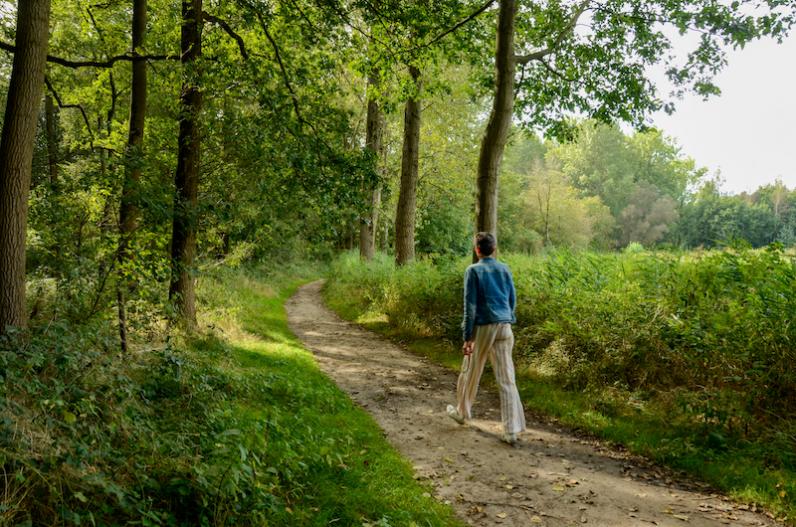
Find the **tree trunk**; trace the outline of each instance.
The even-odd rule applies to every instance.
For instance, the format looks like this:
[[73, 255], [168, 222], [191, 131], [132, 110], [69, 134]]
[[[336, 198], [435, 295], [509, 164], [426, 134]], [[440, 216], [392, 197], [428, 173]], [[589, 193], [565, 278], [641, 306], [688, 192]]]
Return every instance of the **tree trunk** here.
[[[360, 257], [364, 260], [371, 260], [375, 254], [376, 238], [379, 209], [381, 202], [381, 181], [377, 181], [371, 188], [366, 189], [370, 195], [370, 204], [368, 215], [362, 218], [360, 226]], [[386, 126], [385, 117], [376, 99], [370, 98], [368, 102], [366, 130], [366, 149], [371, 153], [378, 173], [382, 155], [384, 130]], [[376, 75], [372, 74], [367, 82], [372, 86], [378, 82]]]
[[201, 55], [202, 0], [183, 0], [182, 5], [181, 58], [183, 69], [183, 86], [180, 100], [181, 108], [178, 143], [178, 160], [175, 175], [175, 191], [171, 253], [171, 282], [169, 292], [169, 299], [182, 321], [192, 328], [196, 323], [194, 282], [193, 275], [193, 263], [196, 250], [196, 217], [200, 153], [200, 135], [199, 120], [202, 100], [198, 84], [198, 76], [195, 70], [197, 58]]
[[[120, 230], [122, 249], [126, 248], [130, 236], [137, 226], [138, 216], [138, 208], [136, 202], [137, 187], [141, 177], [141, 169], [142, 147], [146, 109], [147, 77], [145, 60], [135, 59], [132, 64], [131, 99], [128, 141], [126, 148], [126, 162], [120, 210]], [[133, 55], [138, 55], [144, 44], [147, 15], [147, 0], [135, 0], [133, 7], [132, 38]]]
[[514, 103], [514, 79], [516, 63], [514, 52], [514, 24], [517, 7], [515, 0], [501, 0], [499, 9], [496, 54], [496, 91], [493, 105], [481, 146], [478, 168], [477, 187], [476, 232], [492, 232], [497, 238], [498, 173], [511, 123]]
[[375, 255], [376, 237], [379, 215], [379, 211], [381, 204], [381, 184], [377, 182], [376, 186], [370, 189], [370, 202], [368, 214], [362, 218], [360, 226], [360, 256], [362, 260], [372, 260]]
[[25, 300], [25, 246], [29, 188], [31, 179], [33, 150], [38, 116], [42, 97], [49, 31], [50, 0], [25, 0], [17, 3], [16, 48], [9, 85], [6, 109], [0, 141], [0, 334], [4, 333], [7, 326], [25, 327], [26, 323]]
[[45, 98], [45, 128], [47, 145], [48, 159], [49, 177], [50, 188], [54, 189], [57, 185], [58, 173], [58, 127], [57, 122], [58, 114], [51, 96], [47, 95]]
[[[125, 296], [132, 286], [125, 273], [124, 264], [130, 259], [129, 244], [138, 223], [139, 210], [137, 204], [137, 196], [141, 173], [142, 150], [146, 110], [147, 83], [146, 60], [136, 59], [132, 63], [131, 98], [128, 140], [126, 148], [126, 159], [123, 186], [120, 207], [119, 229], [120, 233], [119, 248], [119, 256], [121, 273], [117, 291], [120, 343], [123, 354], [127, 352], [127, 334]], [[144, 45], [147, 15], [147, 0], [134, 0], [132, 26], [132, 54], [138, 56]]]
[[[410, 97], [405, 103], [404, 132], [401, 171], [401, 183], [395, 223], [395, 238], [396, 262], [399, 266], [414, 260], [416, 196], [418, 173], [419, 142], [421, 121], [419, 97]], [[418, 86], [420, 72], [416, 67], [410, 66], [409, 70], [414, 82]]]

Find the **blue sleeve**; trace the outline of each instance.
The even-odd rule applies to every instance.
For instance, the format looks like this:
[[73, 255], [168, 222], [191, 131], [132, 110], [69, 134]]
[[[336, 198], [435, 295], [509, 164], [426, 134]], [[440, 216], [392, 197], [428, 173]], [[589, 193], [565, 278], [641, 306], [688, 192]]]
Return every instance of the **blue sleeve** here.
[[468, 268], [465, 274], [464, 283], [464, 314], [462, 324], [463, 337], [464, 341], [469, 341], [472, 337], [476, 312], [477, 292], [477, 278], [476, 274], [472, 269]]

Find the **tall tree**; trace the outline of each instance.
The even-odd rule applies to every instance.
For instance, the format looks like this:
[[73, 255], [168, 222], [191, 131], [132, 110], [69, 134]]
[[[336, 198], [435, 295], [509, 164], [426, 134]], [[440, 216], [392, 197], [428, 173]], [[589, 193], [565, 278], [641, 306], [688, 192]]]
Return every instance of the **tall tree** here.
[[[132, 63], [131, 98], [128, 139], [126, 150], [126, 160], [120, 208], [119, 230], [120, 234], [119, 258], [123, 265], [130, 256], [129, 245], [138, 222], [137, 190], [141, 177], [142, 150], [146, 111], [147, 83], [146, 60], [140, 56], [143, 50], [147, 17], [147, 0], [134, 0], [132, 24], [132, 53], [135, 58]], [[127, 331], [125, 297], [130, 282], [124, 278], [124, 269], [122, 269], [122, 278], [117, 289], [117, 295], [120, 341], [122, 351], [127, 352]]]
[[201, 55], [202, 31], [202, 0], [182, 0], [181, 59], [183, 70], [183, 83], [180, 100], [181, 111], [179, 124], [177, 168], [175, 174], [175, 189], [171, 249], [171, 281], [169, 291], [169, 299], [179, 315], [180, 320], [190, 327], [196, 325], [195, 294], [193, 272], [194, 259], [196, 251], [196, 216], [199, 176], [200, 148], [201, 143], [199, 122], [202, 103], [202, 97], [198, 82], [197, 62]]
[[405, 103], [400, 192], [396, 214], [395, 229], [395, 236], [396, 264], [403, 265], [414, 259], [415, 251], [415, 220], [420, 136], [421, 112], [418, 92], [419, 86], [420, 71], [416, 66], [410, 65], [409, 70], [414, 86], [415, 94], [409, 97]]
[[[751, 40], [766, 35], [782, 36], [793, 22], [794, 11], [778, 1], [761, 2], [758, 13], [750, 17], [740, 1], [727, 5], [719, 0], [691, 0], [687, 2], [618, 0], [599, 2], [576, 0], [527, 4], [518, 12], [515, 0], [500, 0], [495, 65], [496, 70], [494, 103], [483, 141], [478, 171], [477, 229], [495, 232], [499, 165], [516, 100], [523, 124], [560, 137], [571, 132], [567, 121], [574, 111], [607, 122], [620, 120], [639, 126], [651, 111], [662, 109], [674, 111], [674, 103], [663, 101], [648, 73], [650, 65], [663, 63], [677, 95], [688, 89], [707, 97], [720, 91], [711, 81], [726, 61], [726, 47], [739, 47]], [[672, 47], [672, 34], [692, 32], [700, 37], [698, 43], [682, 64], [669, 51]], [[522, 75], [514, 87], [516, 66], [522, 66]], [[576, 30], [580, 24], [588, 29]], [[666, 32], [667, 26], [676, 31]]]
[[25, 297], [25, 248], [28, 201], [37, 118], [42, 96], [49, 35], [50, 0], [25, 0], [18, 3], [17, 13], [16, 46], [0, 143], [0, 334], [5, 332], [7, 326], [26, 326]]
[[477, 173], [476, 231], [497, 234], [497, 215], [498, 175], [501, 161], [511, 123], [514, 104], [514, 86], [516, 63], [514, 52], [514, 44], [515, 22], [517, 7], [515, 0], [501, 0], [499, 5], [497, 40], [495, 56], [495, 95], [489, 119], [482, 141]]
[[[368, 99], [366, 123], [366, 150], [373, 161], [376, 172], [380, 173], [379, 166], [382, 162], [384, 142], [384, 135], [386, 127], [386, 118], [377, 97], [377, 92], [380, 86], [379, 77], [379, 72], [374, 68], [368, 78]], [[382, 184], [381, 178], [378, 178], [368, 186], [366, 198], [370, 201], [366, 215], [361, 219], [360, 230], [360, 257], [364, 260], [370, 260], [375, 256], [376, 238], [381, 200]]]

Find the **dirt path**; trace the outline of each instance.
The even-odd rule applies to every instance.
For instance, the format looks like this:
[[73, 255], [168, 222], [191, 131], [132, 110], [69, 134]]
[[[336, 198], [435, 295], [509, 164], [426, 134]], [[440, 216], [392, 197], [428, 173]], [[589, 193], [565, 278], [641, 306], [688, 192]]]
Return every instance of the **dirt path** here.
[[533, 421], [531, 416], [517, 448], [499, 442], [499, 407], [496, 393], [482, 390], [474, 408], [475, 420], [461, 427], [446, 416], [444, 407], [454, 399], [456, 374], [401, 349], [382, 338], [342, 320], [323, 305], [320, 280], [302, 287], [286, 304], [290, 327], [315, 355], [322, 369], [361, 406], [373, 415], [393, 445], [414, 464], [417, 479], [430, 479], [438, 499], [450, 503], [461, 518], [471, 525], [534, 526], [563, 526], [586, 525], [611, 527], [634, 526], [767, 526], [776, 524], [763, 515], [744, 510], [717, 495], [699, 490], [698, 485], [678, 483], [672, 474], [643, 462]]

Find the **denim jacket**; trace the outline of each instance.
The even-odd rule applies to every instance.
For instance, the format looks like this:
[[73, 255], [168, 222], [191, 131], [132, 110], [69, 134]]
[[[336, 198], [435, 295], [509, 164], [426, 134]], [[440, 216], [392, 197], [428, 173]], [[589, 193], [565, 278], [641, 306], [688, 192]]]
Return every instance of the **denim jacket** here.
[[496, 323], [516, 323], [515, 315], [516, 293], [511, 272], [507, 266], [490, 257], [486, 257], [466, 269], [464, 280], [464, 316], [462, 324], [463, 336], [465, 341], [472, 340], [474, 326]]

